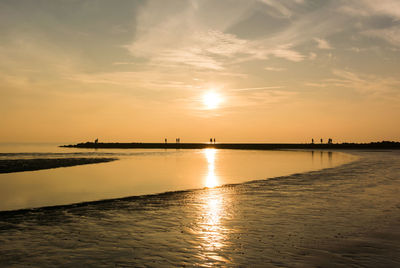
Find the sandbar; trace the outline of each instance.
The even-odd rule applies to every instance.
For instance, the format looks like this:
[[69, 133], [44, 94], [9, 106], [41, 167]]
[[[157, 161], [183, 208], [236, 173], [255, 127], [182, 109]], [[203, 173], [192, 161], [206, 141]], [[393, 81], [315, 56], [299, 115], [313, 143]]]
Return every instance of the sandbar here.
[[118, 159], [116, 158], [41, 158], [39, 159], [12, 159], [0, 160], [0, 173], [7, 173], [28, 171], [32, 171], [45, 169], [49, 169], [63, 167], [68, 167], [72, 166], [90, 164], [108, 162], [113, 161]]

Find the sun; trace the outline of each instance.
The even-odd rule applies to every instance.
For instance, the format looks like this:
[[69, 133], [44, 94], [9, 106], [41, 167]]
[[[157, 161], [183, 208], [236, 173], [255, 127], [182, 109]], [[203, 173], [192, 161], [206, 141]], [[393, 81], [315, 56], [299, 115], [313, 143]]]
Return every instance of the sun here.
[[217, 109], [222, 100], [221, 96], [217, 93], [213, 91], [208, 91], [210, 92], [206, 92], [203, 96], [203, 104], [205, 105], [206, 109]]

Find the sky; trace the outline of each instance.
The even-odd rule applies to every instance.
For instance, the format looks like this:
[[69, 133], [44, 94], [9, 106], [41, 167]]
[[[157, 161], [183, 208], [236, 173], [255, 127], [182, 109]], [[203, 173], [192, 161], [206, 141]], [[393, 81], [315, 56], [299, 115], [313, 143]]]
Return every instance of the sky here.
[[0, 142], [59, 142], [72, 143], [90, 140], [128, 142], [164, 142], [164, 137], [173, 142], [178, 137], [184, 142], [207, 142], [211, 136], [220, 142], [310, 142], [312, 137], [317, 140], [332, 138], [334, 142], [363, 142], [400, 139], [400, 0], [159, 0], [127, 1], [1, 0], [0, 6]]

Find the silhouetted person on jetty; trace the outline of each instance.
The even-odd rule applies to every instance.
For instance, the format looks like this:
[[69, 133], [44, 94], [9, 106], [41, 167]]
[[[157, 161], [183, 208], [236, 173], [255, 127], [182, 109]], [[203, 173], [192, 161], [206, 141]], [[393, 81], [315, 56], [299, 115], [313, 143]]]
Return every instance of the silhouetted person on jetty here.
[[210, 142], [212, 145], [212, 138], [210, 138]]
[[94, 147], [97, 151], [98, 145], [98, 139], [97, 137], [94, 143]]
[[314, 139], [312, 137], [312, 142], [310, 143], [314, 144]]
[[216, 141], [215, 137], [213, 141], [214, 143], [214, 145]]
[[323, 139], [322, 138], [320, 139], [321, 145], [323, 143]]
[[167, 138], [165, 138], [165, 144], [167, 144]]

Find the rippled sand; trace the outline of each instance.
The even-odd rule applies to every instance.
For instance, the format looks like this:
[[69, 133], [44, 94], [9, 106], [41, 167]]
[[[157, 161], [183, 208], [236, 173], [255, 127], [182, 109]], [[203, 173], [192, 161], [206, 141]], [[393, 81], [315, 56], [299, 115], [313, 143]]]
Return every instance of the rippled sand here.
[[360, 160], [339, 167], [307, 173], [209, 189], [173, 193], [42, 209], [0, 213], [0, 265], [5, 266], [13, 265], [58, 266], [154, 266], [209, 266], [320, 267], [400, 267], [400, 152], [359, 152]]

